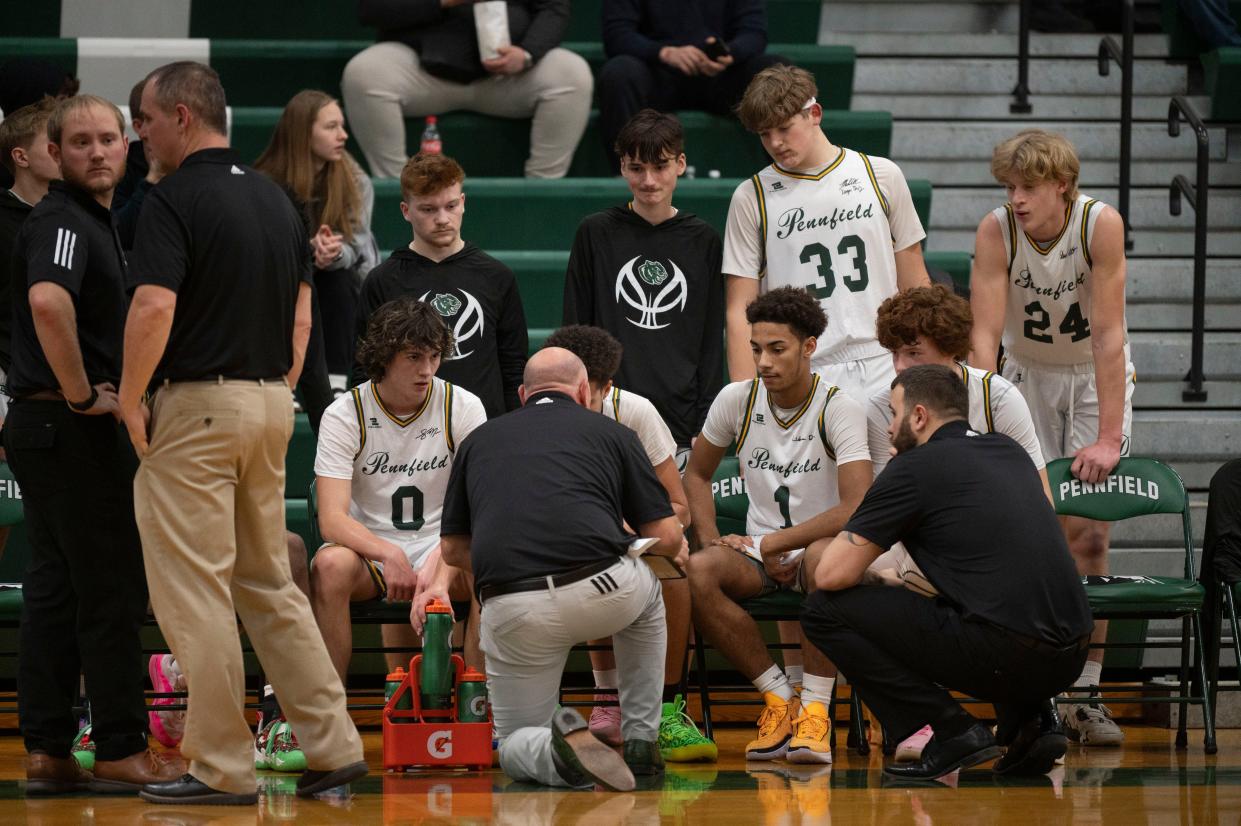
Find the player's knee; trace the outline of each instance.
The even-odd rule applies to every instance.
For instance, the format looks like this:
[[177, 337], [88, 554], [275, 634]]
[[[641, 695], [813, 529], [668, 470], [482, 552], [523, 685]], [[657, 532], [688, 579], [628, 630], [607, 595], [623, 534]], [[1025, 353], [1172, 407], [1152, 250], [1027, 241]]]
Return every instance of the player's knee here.
[[295, 576], [300, 571], [305, 571], [308, 565], [307, 556], [307, 549], [304, 540], [296, 533], [288, 532], [286, 536], [287, 542], [287, 552], [291, 570], [293, 571]]
[[318, 552], [311, 563], [310, 576], [313, 595], [324, 597], [330, 597], [350, 593], [353, 577], [358, 564], [358, 557], [352, 550], [338, 546], [327, 546]]
[[1109, 548], [1110, 532], [1106, 523], [1092, 523], [1080, 527], [1071, 534], [1069, 538], [1070, 549], [1075, 559], [1095, 561], [1105, 558]]
[[704, 549], [689, 556], [686, 568], [688, 582], [691, 593], [696, 595], [714, 592], [720, 589], [718, 557], [712, 550]]

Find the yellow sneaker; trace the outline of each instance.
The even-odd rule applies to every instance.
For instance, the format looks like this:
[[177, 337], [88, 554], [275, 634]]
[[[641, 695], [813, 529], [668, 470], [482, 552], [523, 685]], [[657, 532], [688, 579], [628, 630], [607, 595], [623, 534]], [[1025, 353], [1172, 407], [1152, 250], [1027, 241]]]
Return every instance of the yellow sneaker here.
[[831, 726], [826, 707], [822, 702], [811, 701], [800, 707], [800, 713], [792, 720], [793, 736], [788, 742], [785, 757], [790, 763], [831, 763]]
[[794, 697], [786, 701], [778, 695], [769, 692], [764, 694], [765, 707], [760, 715], [758, 722], [758, 737], [746, 745], [746, 760], [775, 760], [785, 756], [790, 741], [793, 735], [792, 721], [800, 709], [798, 698]]

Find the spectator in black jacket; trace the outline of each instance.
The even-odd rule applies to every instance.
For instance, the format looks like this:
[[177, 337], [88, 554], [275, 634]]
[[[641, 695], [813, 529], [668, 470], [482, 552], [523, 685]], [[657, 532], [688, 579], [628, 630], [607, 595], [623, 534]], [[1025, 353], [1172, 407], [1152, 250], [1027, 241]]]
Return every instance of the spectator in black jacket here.
[[347, 112], [373, 176], [391, 178], [399, 177], [407, 156], [404, 118], [433, 115], [454, 110], [469, 110], [506, 118], [533, 118], [529, 157], [525, 166], [526, 177], [557, 178], [566, 175], [589, 115], [593, 83], [589, 67], [583, 58], [558, 46], [568, 24], [571, 0], [509, 0], [506, 7], [511, 44], [492, 56], [480, 55], [472, 0], [359, 0], [360, 22], [378, 29], [378, 43], [355, 56], [346, 67], [341, 83]]
[[614, 158], [613, 147], [622, 127], [643, 107], [664, 111], [688, 109], [729, 115], [754, 75], [783, 59], [765, 52], [767, 44], [765, 3], [761, 0], [603, 0], [603, 43], [608, 59], [599, 76], [601, 129], [606, 151]]
[[[359, 338], [364, 337], [370, 317], [381, 305], [404, 294], [429, 303], [442, 317], [454, 336], [454, 351], [443, 359], [436, 375], [479, 396], [490, 419], [521, 406], [518, 395], [528, 351], [528, 337], [524, 312], [515, 277], [509, 268], [460, 236], [465, 202], [462, 187], [465, 175], [459, 164], [445, 155], [419, 155], [409, 160], [401, 173], [402, 213], [413, 229], [413, 241], [370, 271], [363, 284], [358, 308], [357, 327]], [[352, 383], [359, 384], [368, 377], [355, 361]]]
[[145, 78], [132, 87], [129, 98], [129, 110], [132, 127], [140, 139], [129, 144], [125, 173], [114, 194], [112, 209], [123, 248], [128, 251], [133, 248], [136, 229], [143, 202], [149, 190], [163, 178], [163, 172], [157, 163], [150, 163], [142, 138], [144, 125], [144, 119], [141, 113], [141, 101]]

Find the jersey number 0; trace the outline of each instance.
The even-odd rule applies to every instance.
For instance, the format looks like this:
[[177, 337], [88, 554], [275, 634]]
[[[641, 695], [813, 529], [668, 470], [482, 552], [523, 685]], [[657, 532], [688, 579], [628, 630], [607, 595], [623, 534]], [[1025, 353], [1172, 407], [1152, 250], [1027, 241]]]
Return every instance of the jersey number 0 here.
[[424, 496], [417, 486], [409, 485], [397, 488], [392, 495], [392, 521], [393, 527], [399, 530], [409, 530], [416, 531], [422, 528], [424, 524]]

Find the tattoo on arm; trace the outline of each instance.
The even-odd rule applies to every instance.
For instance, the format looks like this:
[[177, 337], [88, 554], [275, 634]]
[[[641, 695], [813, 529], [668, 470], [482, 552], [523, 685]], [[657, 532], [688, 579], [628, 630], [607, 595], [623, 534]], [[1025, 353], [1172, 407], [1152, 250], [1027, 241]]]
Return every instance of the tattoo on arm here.
[[847, 541], [852, 545], [859, 547], [863, 547], [869, 544], [869, 541], [864, 538], [856, 536], [853, 532], [845, 531], [843, 534]]

